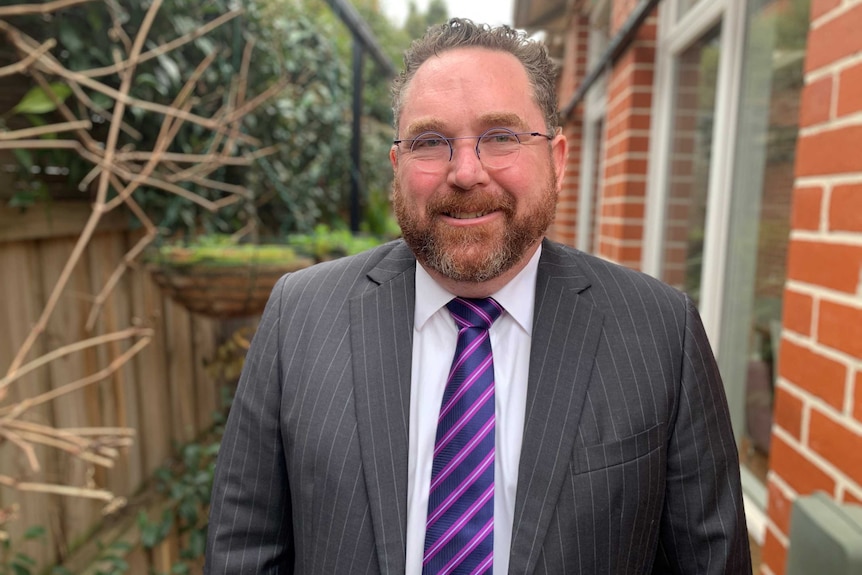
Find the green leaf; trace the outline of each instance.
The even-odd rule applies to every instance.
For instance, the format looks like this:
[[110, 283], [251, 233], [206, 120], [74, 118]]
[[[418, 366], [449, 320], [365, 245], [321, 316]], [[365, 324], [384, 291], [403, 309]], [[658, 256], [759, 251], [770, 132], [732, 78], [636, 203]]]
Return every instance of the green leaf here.
[[114, 105], [114, 99], [100, 92], [98, 92], [91, 95], [91, 98], [94, 104], [104, 110], [111, 110]]
[[25, 149], [17, 148], [12, 150], [19, 162], [27, 171], [31, 171], [34, 164], [33, 159], [31, 152]]
[[[31, 89], [13, 109], [13, 113], [28, 114], [44, 114], [54, 111], [57, 107], [48, 94], [40, 87], [35, 87]], [[51, 91], [61, 102], [66, 100], [72, 92], [68, 85], [60, 83], [54, 83], [49, 86]]]
[[189, 535], [188, 547], [192, 557], [195, 558], [201, 557], [205, 554], [206, 540], [206, 532], [201, 530], [194, 530]]
[[78, 30], [73, 26], [63, 22], [63, 20], [59, 20], [61, 24], [58, 35], [61, 42], [65, 48], [71, 52], [79, 52], [84, 47], [84, 43], [78, 34], [79, 34]]
[[45, 528], [41, 526], [33, 526], [26, 530], [23, 536], [25, 540], [30, 540], [38, 538], [44, 536], [46, 532]]

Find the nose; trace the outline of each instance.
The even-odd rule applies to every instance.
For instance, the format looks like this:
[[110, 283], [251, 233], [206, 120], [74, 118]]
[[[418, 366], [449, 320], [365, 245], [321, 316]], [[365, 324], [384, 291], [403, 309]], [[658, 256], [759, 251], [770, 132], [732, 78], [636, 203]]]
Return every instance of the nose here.
[[468, 190], [478, 185], [486, 184], [491, 178], [477, 155], [475, 143], [471, 145], [467, 142], [453, 142], [452, 158], [449, 163], [447, 179], [450, 186], [461, 189]]

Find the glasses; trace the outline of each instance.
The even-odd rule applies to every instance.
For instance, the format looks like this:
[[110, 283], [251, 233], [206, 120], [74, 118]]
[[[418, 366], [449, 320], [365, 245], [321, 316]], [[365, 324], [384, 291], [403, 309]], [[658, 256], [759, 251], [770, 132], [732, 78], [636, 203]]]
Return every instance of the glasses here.
[[549, 141], [554, 138], [541, 132], [517, 132], [504, 128], [491, 128], [479, 136], [447, 137], [432, 131], [423, 132], [414, 138], [394, 140], [394, 145], [409, 144], [409, 151], [418, 168], [426, 172], [436, 172], [444, 168], [452, 159], [454, 152], [452, 142], [456, 140], [476, 139], [475, 153], [485, 167], [497, 169], [509, 167], [515, 162], [525, 141], [533, 137], [542, 137]]

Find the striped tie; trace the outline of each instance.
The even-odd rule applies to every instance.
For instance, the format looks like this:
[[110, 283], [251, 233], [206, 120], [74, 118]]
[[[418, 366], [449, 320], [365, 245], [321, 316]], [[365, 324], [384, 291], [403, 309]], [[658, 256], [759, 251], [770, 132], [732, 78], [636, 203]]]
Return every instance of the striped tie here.
[[493, 359], [488, 329], [504, 309], [492, 298], [480, 299], [455, 298], [446, 305], [459, 329], [455, 355], [444, 393], [437, 427], [430, 488], [423, 563], [423, 575], [454, 574], [488, 574], [492, 573], [493, 559], [494, 463], [495, 453], [495, 408]]

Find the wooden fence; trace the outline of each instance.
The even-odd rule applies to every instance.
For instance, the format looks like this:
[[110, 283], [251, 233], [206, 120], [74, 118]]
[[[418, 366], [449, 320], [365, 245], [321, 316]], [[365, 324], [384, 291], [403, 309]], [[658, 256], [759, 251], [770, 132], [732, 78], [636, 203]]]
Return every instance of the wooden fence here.
[[[220, 337], [231, 331], [221, 322], [191, 314], [164, 296], [143, 268], [128, 271], [107, 302], [92, 333], [85, 329], [94, 298], [136, 238], [124, 215], [111, 213], [104, 219], [84, 255], [46, 328], [27, 360], [70, 343], [136, 325], [155, 329], [154, 340], [128, 364], [107, 379], [33, 410], [30, 420], [62, 427], [127, 426], [138, 430], [134, 445], [123, 452], [114, 469], [93, 473], [77, 460], [48, 449], [37, 450], [43, 469], [32, 475], [20, 450], [9, 444], [0, 444], [0, 473], [7, 475], [25, 474], [37, 481], [105, 487], [129, 499], [141, 491], [150, 477], [180, 446], [211, 427], [213, 414], [218, 410], [223, 382], [207, 374], [206, 363], [212, 358]], [[39, 316], [91, 210], [84, 202], [57, 203], [24, 211], [0, 207], [0, 378], [4, 374]], [[27, 545], [24, 551], [49, 566], [88, 539], [103, 521], [102, 504], [84, 499], [29, 493], [0, 487], [0, 509], [19, 504], [19, 518], [8, 526], [14, 542], [30, 526], [43, 526], [47, 531], [47, 542]], [[120, 342], [68, 355], [30, 374], [12, 386], [9, 395], [0, 407], [100, 371], [129, 348], [132, 342]], [[138, 559], [129, 572], [145, 572], [142, 559]]]

